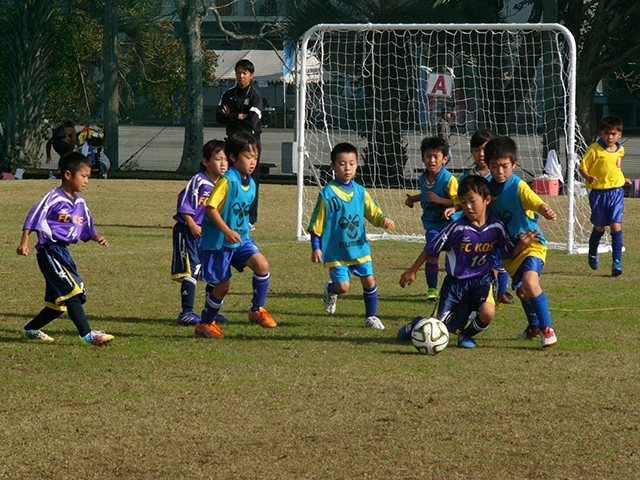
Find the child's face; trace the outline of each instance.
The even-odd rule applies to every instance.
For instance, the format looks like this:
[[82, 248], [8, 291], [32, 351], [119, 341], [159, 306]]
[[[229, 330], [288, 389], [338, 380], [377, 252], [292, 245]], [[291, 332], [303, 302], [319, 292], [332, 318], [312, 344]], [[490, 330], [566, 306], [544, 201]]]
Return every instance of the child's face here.
[[241, 89], [245, 89], [250, 85], [253, 78], [254, 74], [251, 73], [246, 69], [242, 67], [238, 67], [235, 72], [237, 84]]
[[443, 166], [448, 160], [448, 156], [443, 155], [442, 151], [436, 150], [426, 150], [422, 156], [422, 160], [426, 168], [427, 172], [432, 174], [436, 174], [440, 172]]
[[231, 158], [233, 165], [240, 173], [243, 179], [250, 175], [255, 169], [257, 164], [258, 158], [258, 150], [256, 146], [254, 146], [251, 148], [243, 151], [238, 154], [237, 158], [234, 159], [232, 154]]
[[516, 165], [511, 159], [510, 157], [502, 157], [495, 159], [490, 159], [488, 163], [489, 168], [493, 179], [498, 183], [503, 183], [507, 181], [512, 175]]
[[223, 150], [219, 151], [220, 152], [215, 153], [208, 159], [203, 158], [202, 162], [205, 167], [205, 172], [208, 177], [216, 181], [227, 171], [228, 167], [228, 162], [225, 154]]
[[491, 197], [483, 198], [480, 194], [470, 191], [460, 197], [460, 199], [464, 214], [471, 222], [483, 221], [486, 217], [486, 209], [491, 200]]
[[352, 152], [350, 153], [342, 153], [337, 156], [335, 162], [331, 164], [331, 169], [335, 172], [338, 179], [343, 183], [348, 184], [355, 176], [357, 171], [358, 165], [357, 155]]
[[472, 148], [472, 153], [474, 160], [474, 161], [478, 167], [483, 168], [487, 166], [485, 162], [484, 154], [484, 150], [488, 142], [489, 141], [485, 142], [481, 145], [477, 147]]
[[607, 148], [613, 148], [620, 139], [622, 135], [621, 131], [617, 129], [609, 129], [600, 131], [600, 135]]
[[82, 165], [78, 171], [73, 175], [68, 169], [64, 173], [63, 189], [68, 192], [80, 192], [84, 190], [91, 176], [91, 167], [86, 165]]

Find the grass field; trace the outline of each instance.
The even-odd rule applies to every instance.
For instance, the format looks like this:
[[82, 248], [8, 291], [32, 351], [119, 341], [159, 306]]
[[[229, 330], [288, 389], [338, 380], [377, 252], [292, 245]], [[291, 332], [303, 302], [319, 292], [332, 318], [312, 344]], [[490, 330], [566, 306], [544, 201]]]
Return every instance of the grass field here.
[[[176, 326], [180, 286], [170, 280], [172, 214], [183, 182], [131, 180], [91, 181], [84, 193], [100, 232], [112, 243], [108, 250], [93, 242], [70, 247], [88, 291], [86, 310], [92, 327], [116, 334], [116, 340], [104, 348], [80, 346], [74, 326], [65, 315], [43, 330], [57, 339], [52, 346], [19, 341], [18, 330], [40, 310], [45, 287], [34, 256], [16, 256], [22, 224], [29, 208], [57, 183], [44, 181], [0, 182], [0, 195], [4, 219], [0, 226], [1, 251], [0, 376], [0, 478], [23, 479], [201, 479], [503, 479], [628, 479], [640, 477], [640, 305], [638, 301], [640, 201], [628, 199], [624, 228], [625, 235], [624, 276], [611, 278], [609, 256], [603, 254], [600, 271], [590, 271], [585, 258], [551, 250], [541, 282], [549, 297], [559, 345], [543, 352], [538, 341], [518, 342], [513, 338], [526, 326], [520, 305], [500, 309], [491, 328], [476, 338], [481, 347], [471, 351], [450, 347], [436, 357], [419, 356], [411, 346], [395, 342], [396, 330], [417, 314], [429, 315], [431, 307], [424, 302], [424, 279], [403, 291], [397, 280], [420, 252], [420, 243], [374, 242], [372, 248], [380, 296], [379, 315], [388, 328], [380, 332], [364, 328], [364, 309], [359, 282], [340, 298], [335, 316], [325, 315], [320, 294], [328, 272], [310, 262], [309, 244], [295, 242], [295, 187], [264, 185], [261, 190], [261, 215], [254, 237], [271, 264], [272, 282], [267, 306], [280, 326], [265, 330], [247, 322], [252, 275], [235, 273], [223, 312], [233, 323], [222, 327], [227, 339], [210, 340], [194, 337], [193, 329]], [[198, 290], [198, 306], [203, 305], [204, 288]]]

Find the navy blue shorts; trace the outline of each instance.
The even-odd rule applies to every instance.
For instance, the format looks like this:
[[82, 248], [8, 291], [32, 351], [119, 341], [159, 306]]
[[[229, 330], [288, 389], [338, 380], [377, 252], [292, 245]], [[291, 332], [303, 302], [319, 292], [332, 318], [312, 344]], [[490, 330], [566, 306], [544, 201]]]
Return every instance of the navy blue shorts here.
[[81, 302], [84, 303], [86, 298], [83, 281], [77, 271], [77, 268], [66, 245], [54, 244], [45, 246], [37, 251], [36, 257], [41, 271], [45, 279], [46, 287], [44, 302], [46, 306], [59, 311], [66, 311], [65, 301], [73, 296], [81, 295]]
[[200, 275], [201, 271], [201, 238], [195, 238], [187, 224], [177, 222], [174, 227], [173, 232], [173, 251], [172, 268], [171, 272], [173, 280], [179, 281], [183, 278], [189, 276], [197, 279]]
[[460, 331], [465, 327], [472, 312], [478, 311], [481, 305], [486, 302], [494, 303], [492, 287], [492, 274], [490, 272], [482, 276], [461, 280], [449, 275], [446, 276], [441, 287], [437, 314], [437, 318], [444, 322], [450, 333], [455, 333]]
[[232, 278], [231, 270], [231, 266], [239, 272], [243, 271], [246, 264], [253, 255], [261, 253], [253, 239], [249, 239], [236, 248], [232, 248], [224, 247], [219, 250], [204, 250], [202, 253], [202, 280], [210, 284], [217, 285], [228, 281]]
[[589, 196], [589, 200], [591, 208], [591, 222], [594, 226], [603, 227], [611, 225], [613, 223], [622, 223], [624, 208], [624, 191], [622, 187], [604, 190], [591, 190]]

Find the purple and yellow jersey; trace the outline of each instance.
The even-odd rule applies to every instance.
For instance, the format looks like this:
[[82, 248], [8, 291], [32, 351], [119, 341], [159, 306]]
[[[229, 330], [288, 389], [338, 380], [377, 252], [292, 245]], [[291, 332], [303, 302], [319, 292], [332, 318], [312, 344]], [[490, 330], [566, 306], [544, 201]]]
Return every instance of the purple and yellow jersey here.
[[[249, 209], [256, 196], [256, 189], [254, 180], [249, 175], [244, 182], [238, 170], [231, 166], [222, 178], [218, 181], [212, 190], [210, 196], [205, 202], [205, 207], [210, 206], [217, 210], [226, 224], [240, 235], [243, 243], [249, 239]], [[223, 247], [238, 248], [242, 243], [230, 244], [226, 241], [222, 232], [205, 216], [202, 222], [202, 250], [219, 250]]]
[[432, 230], [441, 231], [451, 222], [444, 217], [444, 212], [447, 207], [427, 200], [427, 193], [432, 192], [443, 198], [449, 198], [455, 201], [457, 197], [458, 182], [454, 175], [445, 168], [442, 168], [440, 172], [438, 173], [434, 182], [430, 183], [427, 178], [427, 172], [423, 172], [419, 178], [419, 183], [421, 191], [421, 204], [423, 211], [422, 220], [425, 231]]
[[622, 163], [622, 158], [625, 153], [624, 147], [618, 143], [618, 148], [616, 152], [608, 152], [602, 140], [598, 138], [598, 141], [592, 144], [585, 154], [580, 165], [580, 170], [585, 171], [598, 179], [592, 184], [587, 182], [585, 187], [597, 190], [603, 190], [617, 188], [624, 186], [625, 182], [625, 177], [621, 169]]
[[516, 258], [503, 259], [503, 266], [512, 277], [526, 257], [533, 256], [545, 261], [547, 252], [546, 241], [538, 226], [539, 215], [537, 211], [545, 202], [521, 179], [513, 173], [508, 180], [501, 184], [492, 179], [489, 184], [492, 200], [488, 206], [487, 211], [488, 215], [494, 215], [501, 219], [508, 229], [511, 238], [514, 243], [518, 241], [520, 232], [531, 230], [539, 230], [540, 236], [525, 248]]
[[376, 202], [371, 197], [364, 187], [352, 181], [349, 185], [344, 185], [333, 179], [320, 193], [307, 231], [320, 238], [324, 267], [357, 265], [371, 260], [370, 248], [367, 240], [364, 219], [366, 219], [375, 226], [380, 227], [388, 216], [383, 213]]
[[58, 244], [68, 245], [80, 241], [87, 242], [97, 231], [94, 226], [93, 218], [83, 198], [76, 194], [71, 198], [59, 187], [49, 192], [40, 202], [33, 206], [24, 223], [23, 230], [37, 231], [38, 235], [37, 250], [47, 245]]
[[430, 256], [436, 258], [443, 251], [446, 255], [446, 270], [448, 274], [460, 280], [483, 276], [489, 273], [493, 267], [493, 257], [497, 249], [506, 257], [510, 257], [513, 253], [515, 246], [511, 240], [507, 229], [503, 222], [496, 217], [489, 217], [484, 225], [480, 227], [471, 223], [465, 215], [449, 224], [436, 238], [425, 247], [425, 252]]
[[186, 214], [192, 216], [196, 225], [202, 225], [204, 214], [204, 203], [209, 197], [213, 188], [214, 183], [204, 172], [200, 172], [192, 177], [178, 196], [177, 207], [177, 212], [173, 219], [181, 223], [186, 223], [181, 214]]

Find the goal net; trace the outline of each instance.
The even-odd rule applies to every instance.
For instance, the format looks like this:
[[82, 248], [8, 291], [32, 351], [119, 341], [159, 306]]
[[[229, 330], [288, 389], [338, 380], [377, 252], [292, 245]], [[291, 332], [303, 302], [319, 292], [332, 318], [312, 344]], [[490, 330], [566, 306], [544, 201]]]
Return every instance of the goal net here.
[[437, 135], [443, 111], [450, 112], [450, 158], [446, 167], [458, 177], [474, 165], [469, 140], [476, 129], [488, 129], [499, 135], [510, 135], [519, 147], [519, 158], [515, 173], [533, 186], [558, 214], [557, 222], [539, 220], [550, 247], [578, 253], [587, 247], [589, 231], [589, 207], [585, 189], [578, 180], [577, 167], [586, 147], [575, 122], [575, 44], [569, 31], [559, 25], [531, 24], [425, 25], [326, 24], [315, 26], [302, 37], [298, 52], [298, 101], [294, 169], [298, 175], [298, 239], [308, 238], [306, 231], [319, 191], [332, 179], [329, 155], [334, 145], [341, 142], [353, 142], [359, 149], [359, 182], [364, 184], [385, 213], [390, 214], [397, 228], [390, 232], [368, 226], [370, 237], [423, 241], [424, 235], [419, 204], [411, 210], [403, 204], [407, 194], [419, 193], [418, 178], [423, 169], [419, 144], [425, 137]]

